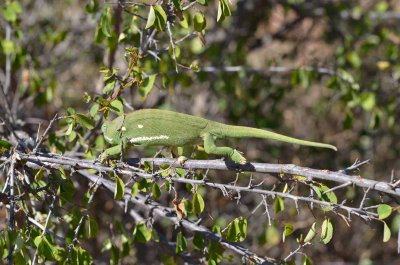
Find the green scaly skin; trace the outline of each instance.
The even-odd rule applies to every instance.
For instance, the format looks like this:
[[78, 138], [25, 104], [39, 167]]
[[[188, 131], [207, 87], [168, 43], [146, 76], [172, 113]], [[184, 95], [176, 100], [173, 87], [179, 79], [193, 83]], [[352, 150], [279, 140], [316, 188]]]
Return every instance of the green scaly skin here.
[[209, 120], [199, 117], [171, 111], [154, 109], [145, 109], [132, 112], [119, 117], [110, 122], [105, 122], [102, 127], [104, 138], [114, 146], [106, 150], [101, 155], [101, 161], [110, 156], [119, 154], [125, 149], [135, 145], [144, 146], [181, 146], [198, 144], [203, 143], [206, 153], [229, 157], [233, 161], [244, 165], [246, 161], [241, 152], [230, 147], [218, 147], [214, 144], [217, 139], [228, 138], [261, 138], [308, 146], [338, 150], [335, 146], [323, 143], [307, 141], [290, 137], [265, 130], [249, 127], [228, 125]]

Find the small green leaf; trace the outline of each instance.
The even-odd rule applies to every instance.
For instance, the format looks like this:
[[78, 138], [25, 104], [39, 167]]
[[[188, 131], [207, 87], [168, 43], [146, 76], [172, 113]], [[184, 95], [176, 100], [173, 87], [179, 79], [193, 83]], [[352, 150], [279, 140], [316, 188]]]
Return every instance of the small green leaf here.
[[154, 199], [157, 200], [161, 195], [161, 190], [159, 186], [155, 181], [152, 187], [152, 194]]
[[311, 227], [304, 240], [305, 243], [309, 242], [315, 237], [317, 233], [316, 228], [316, 222], [314, 222]]
[[77, 113], [76, 115], [75, 113], [75, 118], [78, 123], [90, 130], [94, 129], [95, 125], [95, 121], [92, 119], [87, 115]]
[[96, 237], [98, 230], [98, 225], [94, 218], [89, 218], [89, 220], [87, 220], [85, 224], [86, 224], [85, 230], [87, 238], [92, 238]]
[[177, 234], [176, 245], [176, 253], [180, 253], [184, 252], [187, 248], [187, 241], [185, 237], [183, 236], [182, 232], [180, 232]]
[[376, 103], [376, 98], [374, 93], [370, 92], [363, 92], [360, 96], [361, 104], [362, 108], [367, 111], [369, 111], [373, 109]]
[[155, 81], [157, 75], [155, 73], [154, 75], [150, 75], [150, 76], [143, 80], [143, 84], [139, 87], [139, 93], [142, 97], [142, 99], [145, 99], [152, 89], [154, 85]]
[[360, 68], [361, 64], [362, 66], [362, 61], [360, 57], [357, 53], [353, 51], [353, 52], [348, 53], [346, 57], [347, 61], [351, 63], [354, 68]]
[[90, 109], [89, 114], [91, 115], [89, 116], [95, 117], [97, 113], [100, 108], [100, 105], [98, 103], [94, 103]]
[[289, 224], [285, 224], [284, 229], [282, 236], [282, 241], [285, 242], [285, 238], [290, 235], [294, 232], [294, 226], [292, 224], [288, 223]]
[[144, 223], [139, 223], [141, 224], [136, 225], [134, 231], [133, 230], [134, 241], [142, 243], [146, 243], [147, 242], [151, 239], [152, 235], [152, 232], [147, 227]]
[[10, 2], [6, 5], [5, 6], [3, 10], [1, 10], [2, 15], [4, 19], [10, 22], [15, 22], [17, 19], [18, 13], [19, 15], [22, 11], [22, 8], [18, 1], [14, 1]]
[[282, 197], [278, 196], [276, 198], [275, 196], [274, 203], [274, 212], [277, 213], [278, 213], [284, 210], [285, 206], [284, 208], [284, 199]]
[[154, 7], [152, 6], [150, 6], [150, 8], [145, 29], [147, 29], [153, 26], [155, 22], [156, 17]]
[[313, 263], [311, 259], [307, 256], [303, 256], [301, 264], [304, 265], [312, 265]]
[[[331, 191], [327, 192], [330, 188], [323, 184], [319, 184], [315, 185], [311, 185], [311, 186], [317, 195], [318, 198], [323, 201], [335, 204], [337, 203], [337, 198], [334, 192]], [[321, 209], [324, 211], [329, 211], [333, 209], [335, 207], [333, 206], [321, 206]]]
[[117, 176], [116, 177], [115, 184], [114, 199], [117, 200], [118, 200], [122, 199], [125, 193], [125, 186], [123, 180]]
[[198, 250], [203, 250], [204, 246], [204, 238], [201, 234], [197, 233], [195, 233], [193, 239], [193, 243], [194, 247]]
[[107, 37], [111, 37], [111, 25], [110, 10], [109, 8], [106, 8], [103, 13], [100, 19], [100, 25], [102, 33]]
[[6, 54], [10, 54], [14, 53], [15, 49], [15, 46], [13, 42], [9, 40], [5, 39], [7, 40], [2, 40], [1, 43], [2, 49], [5, 55]]
[[219, 0], [218, 10], [217, 17], [217, 22], [220, 22], [224, 20], [226, 16], [231, 16], [231, 11], [227, 0]]
[[226, 237], [227, 240], [234, 242], [240, 242], [244, 240], [246, 238], [247, 234], [247, 219], [243, 218], [244, 217], [240, 217], [235, 219], [228, 225], [228, 227]]
[[161, 5], [154, 5], [154, 9], [156, 17], [155, 24], [157, 30], [161, 31], [165, 28], [167, 20], [167, 16], [164, 10]]
[[131, 192], [131, 194], [134, 198], [136, 196], [139, 189], [139, 183], [135, 182], [132, 187]]
[[0, 139], [0, 154], [6, 152], [4, 151], [8, 151], [12, 146], [12, 144], [5, 140]]
[[113, 100], [110, 104], [110, 110], [118, 114], [118, 115], [122, 115], [124, 113], [123, 108], [123, 102], [122, 104], [121, 100], [115, 99], [117, 100]]
[[205, 29], [206, 25], [206, 21], [205, 17], [201, 12], [197, 12], [194, 16], [193, 20], [194, 24], [194, 29], [199, 32], [203, 31]]
[[384, 204], [379, 204], [378, 208], [377, 209], [378, 216], [380, 220], [381, 220], [385, 219], [391, 215], [392, 211], [392, 207], [390, 205]]
[[204, 6], [207, 6], [209, 1], [210, 0], [197, 0], [198, 3]]
[[116, 80], [115, 79], [111, 79], [107, 81], [106, 80], [105, 85], [102, 91], [102, 92], [107, 95], [113, 91], [116, 83]]
[[326, 244], [330, 242], [333, 236], [333, 226], [330, 220], [331, 219], [327, 219], [329, 218], [325, 219], [322, 225], [321, 230], [321, 239], [324, 244]]
[[34, 240], [34, 244], [37, 246], [38, 252], [39, 255], [50, 261], [56, 261], [57, 259], [58, 252], [58, 248], [57, 248], [48, 241], [46, 237], [42, 236], [37, 236]]
[[201, 214], [204, 210], [205, 205], [203, 197], [198, 193], [197, 192], [193, 195], [192, 206], [193, 204], [193, 209], [194, 213]]
[[219, 0], [218, 7], [217, 18], [217, 22], [223, 21], [224, 20], [223, 9], [223, 4], [221, 0]]
[[386, 223], [386, 222], [383, 221], [384, 227], [383, 238], [383, 242], [385, 242], [389, 241], [391, 236], [391, 232], [390, 229]]
[[147, 179], [144, 179], [144, 178], [140, 180], [138, 184], [138, 189], [143, 192], [146, 192], [151, 189], [150, 188], [151, 180]]
[[174, 5], [177, 10], [182, 10], [181, 1], [182, 0], [172, 0], [172, 1]]

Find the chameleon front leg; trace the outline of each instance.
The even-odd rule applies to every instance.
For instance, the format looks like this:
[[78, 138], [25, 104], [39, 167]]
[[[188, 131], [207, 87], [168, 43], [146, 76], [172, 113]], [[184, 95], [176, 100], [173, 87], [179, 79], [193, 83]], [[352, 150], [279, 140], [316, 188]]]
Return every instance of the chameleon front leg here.
[[205, 152], [209, 154], [214, 154], [223, 156], [227, 156], [233, 161], [240, 164], [246, 164], [246, 160], [242, 155], [242, 153], [235, 149], [228, 147], [217, 147], [215, 144], [215, 136], [209, 133], [206, 133], [203, 138], [204, 140], [204, 144]]
[[102, 162], [106, 160], [108, 158], [112, 156], [115, 156], [121, 154], [122, 150], [122, 146], [123, 145], [119, 144], [115, 146], [113, 146], [103, 151], [100, 156], [100, 161]]

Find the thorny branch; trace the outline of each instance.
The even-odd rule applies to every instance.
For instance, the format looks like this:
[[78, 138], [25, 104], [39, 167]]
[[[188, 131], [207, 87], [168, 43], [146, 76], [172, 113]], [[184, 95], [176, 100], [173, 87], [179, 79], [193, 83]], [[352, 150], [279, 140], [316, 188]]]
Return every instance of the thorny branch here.
[[[22, 162], [28, 167], [35, 169], [43, 167], [50, 169], [63, 168], [72, 172], [81, 174], [93, 181], [97, 181], [111, 191], [115, 189], [114, 182], [86, 173], [85, 169], [94, 169], [101, 173], [109, 173], [114, 172], [120, 175], [124, 175], [134, 179], [138, 177], [155, 180], [161, 179], [160, 172], [147, 173], [137, 168], [145, 162], [150, 162], [155, 166], [168, 164], [170, 168], [181, 167], [188, 169], [227, 170], [238, 172], [244, 171], [305, 176], [309, 181], [316, 180], [327, 180], [342, 183], [338, 188], [344, 187], [350, 184], [367, 189], [366, 193], [373, 190], [396, 196], [400, 195], [399, 189], [387, 183], [364, 179], [337, 172], [300, 167], [295, 165], [256, 163], [247, 164], [243, 166], [219, 160], [187, 160], [183, 166], [175, 159], [152, 158], [129, 160], [127, 164], [121, 163], [116, 167], [106, 166], [91, 160], [86, 160], [53, 154], [47, 154], [41, 153], [31, 154], [15, 151], [10, 163], [10, 171], [13, 159], [17, 163]], [[344, 216], [337, 211], [341, 210], [347, 212], [348, 216], [354, 215], [366, 220], [377, 219], [377, 215], [374, 211], [375, 208], [365, 207], [356, 208], [337, 203], [326, 202], [319, 199], [259, 188], [259, 185], [250, 184], [246, 186], [239, 186], [235, 183], [231, 184], [224, 184], [212, 182], [206, 179], [198, 180], [171, 176], [167, 178], [173, 182], [188, 183], [194, 185], [202, 185], [224, 191], [235, 191], [239, 197], [242, 192], [259, 194], [264, 198], [278, 196], [293, 200], [297, 205], [298, 201], [315, 204], [324, 207], [332, 207], [332, 212]], [[213, 240], [217, 240], [225, 247], [232, 250], [254, 262], [264, 264], [270, 264], [250, 251], [238, 245], [225, 241], [219, 236], [213, 233], [206, 228], [186, 220], [180, 220], [175, 215], [174, 209], [166, 207], [154, 202], [149, 201], [147, 197], [141, 195], [131, 198], [131, 195], [125, 195], [125, 201], [133, 201], [135, 205], [139, 205], [147, 211], [154, 213], [159, 217], [167, 218], [177, 224], [183, 225], [186, 229], [201, 233], [206, 237]], [[10, 161], [10, 157], [2, 156], [0, 162]], [[130, 194], [128, 187], [125, 191]], [[266, 202], [262, 203], [267, 207]]]
[[[240, 245], [235, 243], [230, 242], [224, 239], [219, 235], [214, 233], [206, 227], [199, 225], [191, 221], [183, 219], [179, 220], [179, 218], [175, 216], [175, 210], [171, 208], [163, 206], [153, 201], [148, 200], [145, 196], [138, 194], [134, 197], [130, 196], [131, 190], [126, 188], [124, 199], [131, 202], [136, 205], [152, 213], [155, 217], [168, 219], [178, 226], [183, 226], [184, 228], [193, 232], [199, 233], [211, 240], [217, 241], [226, 248], [231, 250], [244, 257], [248, 260], [258, 264], [268, 265], [277, 264], [277, 262], [272, 259], [266, 259], [259, 256]], [[115, 189], [115, 184], [111, 181], [104, 179], [99, 180], [103, 185], [106, 188], [112, 193]], [[78, 173], [93, 182], [96, 181], [96, 175], [90, 174], [82, 170], [79, 170]]]

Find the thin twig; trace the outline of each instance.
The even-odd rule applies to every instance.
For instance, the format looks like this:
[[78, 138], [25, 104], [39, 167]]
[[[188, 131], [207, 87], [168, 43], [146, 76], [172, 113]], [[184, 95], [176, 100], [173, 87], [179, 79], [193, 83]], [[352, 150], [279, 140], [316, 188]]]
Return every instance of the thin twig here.
[[[55, 202], [57, 197], [55, 196], [57, 195], [53, 195], [53, 199], [51, 204], [49, 208], [49, 212], [46, 218], [46, 221], [44, 227], [42, 229], [42, 235], [43, 237], [46, 233], [50, 218], [52, 216], [52, 212], [54, 205]], [[32, 265], [36, 264], [36, 260], [38, 255], [38, 249], [36, 249], [32, 263]]]
[[[15, 213], [15, 196], [14, 192], [15, 170], [15, 165], [17, 157], [15, 151], [12, 155], [10, 164], [9, 173], [9, 177], [10, 185], [9, 183], [10, 189], [9, 194], [10, 207], [9, 211], [10, 215], [9, 222], [9, 228], [12, 233], [14, 231]], [[10, 244], [8, 259], [8, 264], [11, 265], [13, 264], [13, 255], [14, 247], [15, 243]]]
[[346, 183], [344, 183], [342, 184], [327, 190], [322, 193], [325, 194], [339, 189], [342, 188], [352, 185], [352, 182], [350, 181]]
[[170, 24], [169, 20], [168, 22], [167, 20], [167, 29], [170, 40], [170, 42], [172, 50], [173, 55], [172, 58], [174, 60], [175, 64], [175, 69], [176, 73], [179, 73], [178, 68], [177, 57], [176, 59], [175, 48], [174, 41], [172, 35]]
[[35, 146], [32, 152], [35, 153], [36, 153], [38, 148], [39, 148], [42, 143], [44, 139], [48, 134], [53, 124], [58, 118], [58, 114], [56, 113], [53, 119], [50, 121], [48, 126], [43, 134], [40, 138], [39, 141], [37, 141]]

